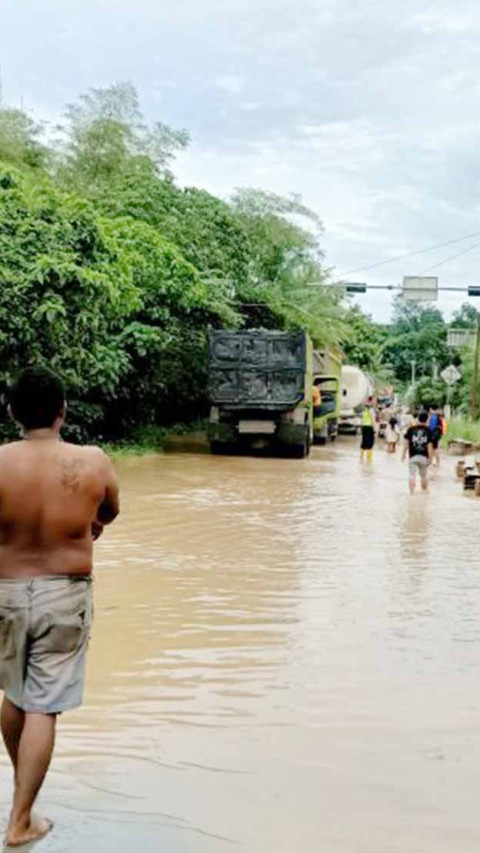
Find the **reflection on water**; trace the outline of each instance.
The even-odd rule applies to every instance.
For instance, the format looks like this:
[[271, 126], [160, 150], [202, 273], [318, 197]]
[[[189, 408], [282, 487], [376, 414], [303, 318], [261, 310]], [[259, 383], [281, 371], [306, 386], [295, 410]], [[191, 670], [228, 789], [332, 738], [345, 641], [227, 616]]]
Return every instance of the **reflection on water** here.
[[[452, 476], [453, 461], [434, 474], [430, 495], [407, 495], [406, 466], [378, 451], [372, 465], [360, 467], [355, 447], [347, 441], [332, 449], [316, 449], [308, 461], [178, 455], [125, 461], [120, 468], [124, 496], [122, 517], [97, 545], [96, 616], [86, 706], [61, 720], [56, 761], [42, 801], [59, 825], [43, 846], [44, 851], [158, 851], [207, 853], [237, 848], [252, 852], [355, 853], [474, 851], [480, 842], [475, 799], [479, 780], [478, 664], [480, 640], [480, 582], [475, 535], [480, 504], [464, 499]], [[7, 763], [3, 758], [0, 791], [6, 804], [8, 780]]]

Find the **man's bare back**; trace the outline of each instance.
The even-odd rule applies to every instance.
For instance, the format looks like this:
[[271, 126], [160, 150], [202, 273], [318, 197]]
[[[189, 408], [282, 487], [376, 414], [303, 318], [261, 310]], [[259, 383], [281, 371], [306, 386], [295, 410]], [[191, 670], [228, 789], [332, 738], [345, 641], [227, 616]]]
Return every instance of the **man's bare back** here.
[[98, 448], [77, 446], [62, 442], [60, 435], [66, 412], [65, 390], [60, 378], [49, 369], [39, 366], [25, 369], [9, 390], [10, 412], [22, 429], [23, 439], [0, 448], [0, 687], [4, 693], [0, 716], [0, 730], [14, 770], [14, 797], [5, 841], [8, 846], [17, 846], [41, 839], [52, 827], [51, 821], [33, 816], [32, 808], [46, 775], [53, 753], [57, 715], [81, 705], [84, 687], [86, 656], [93, 618], [92, 559], [92, 542], [119, 512], [117, 478], [109, 458]]
[[98, 447], [81, 447], [67, 443], [38, 430], [30, 432], [26, 439], [0, 447], [0, 578], [9, 578], [55, 574], [66, 575], [89, 574], [92, 570], [92, 530], [98, 535], [104, 523], [111, 521], [118, 512], [118, 491], [115, 473], [109, 458]]

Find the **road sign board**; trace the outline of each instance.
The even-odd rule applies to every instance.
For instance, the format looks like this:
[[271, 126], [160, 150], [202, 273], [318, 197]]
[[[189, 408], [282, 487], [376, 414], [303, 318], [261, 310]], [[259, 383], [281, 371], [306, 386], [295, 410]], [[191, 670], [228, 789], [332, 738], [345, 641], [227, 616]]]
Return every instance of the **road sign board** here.
[[438, 294], [438, 278], [430, 276], [403, 276], [402, 293], [403, 298], [410, 301], [436, 301]]
[[440, 375], [444, 380], [447, 384], [451, 385], [458, 381], [461, 377], [461, 375], [457, 368], [453, 365], [450, 365], [442, 371]]
[[449, 347], [460, 348], [468, 346], [472, 346], [475, 342], [476, 336], [475, 330], [469, 329], [457, 328], [453, 327], [448, 330], [447, 335], [447, 343]]

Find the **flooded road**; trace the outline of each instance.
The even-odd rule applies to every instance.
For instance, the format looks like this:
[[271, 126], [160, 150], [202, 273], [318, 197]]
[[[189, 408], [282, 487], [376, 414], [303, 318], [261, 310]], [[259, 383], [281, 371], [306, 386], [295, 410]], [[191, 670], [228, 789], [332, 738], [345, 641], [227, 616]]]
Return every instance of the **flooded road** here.
[[[214, 853], [238, 849], [254, 853], [397, 853], [474, 853], [480, 846], [478, 791], [480, 787], [480, 576], [478, 538], [480, 503], [464, 497], [453, 476], [454, 460], [445, 458], [428, 495], [408, 496], [406, 465], [378, 450], [371, 466], [360, 467], [354, 445], [344, 440], [332, 449], [317, 448], [306, 461], [173, 455], [126, 460], [119, 467], [123, 490], [123, 516], [97, 545], [96, 618], [85, 707], [60, 719], [56, 758], [40, 806], [58, 823], [54, 833], [38, 848], [47, 851]], [[0, 788], [3, 818], [6, 814], [9, 774], [2, 754]]]

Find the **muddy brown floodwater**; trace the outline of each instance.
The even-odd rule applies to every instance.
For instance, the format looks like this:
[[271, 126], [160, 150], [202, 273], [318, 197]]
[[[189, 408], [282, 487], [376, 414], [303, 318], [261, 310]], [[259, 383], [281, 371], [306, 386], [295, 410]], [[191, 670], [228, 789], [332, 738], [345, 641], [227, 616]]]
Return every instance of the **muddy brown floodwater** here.
[[[38, 849], [74, 853], [157, 853], [216, 853], [237, 849], [255, 853], [453, 853], [478, 853], [480, 842], [480, 572], [478, 538], [480, 503], [464, 497], [453, 475], [454, 460], [446, 458], [428, 496], [408, 496], [405, 470], [400, 461], [378, 451], [371, 466], [360, 467], [354, 445], [346, 440], [331, 449], [316, 449], [307, 461], [174, 455], [128, 460], [119, 466], [123, 492], [123, 515], [97, 545], [96, 618], [85, 707], [60, 720], [56, 759], [40, 805], [57, 823], [55, 831]], [[1, 818], [6, 818], [9, 767], [2, 753], [0, 772]]]

